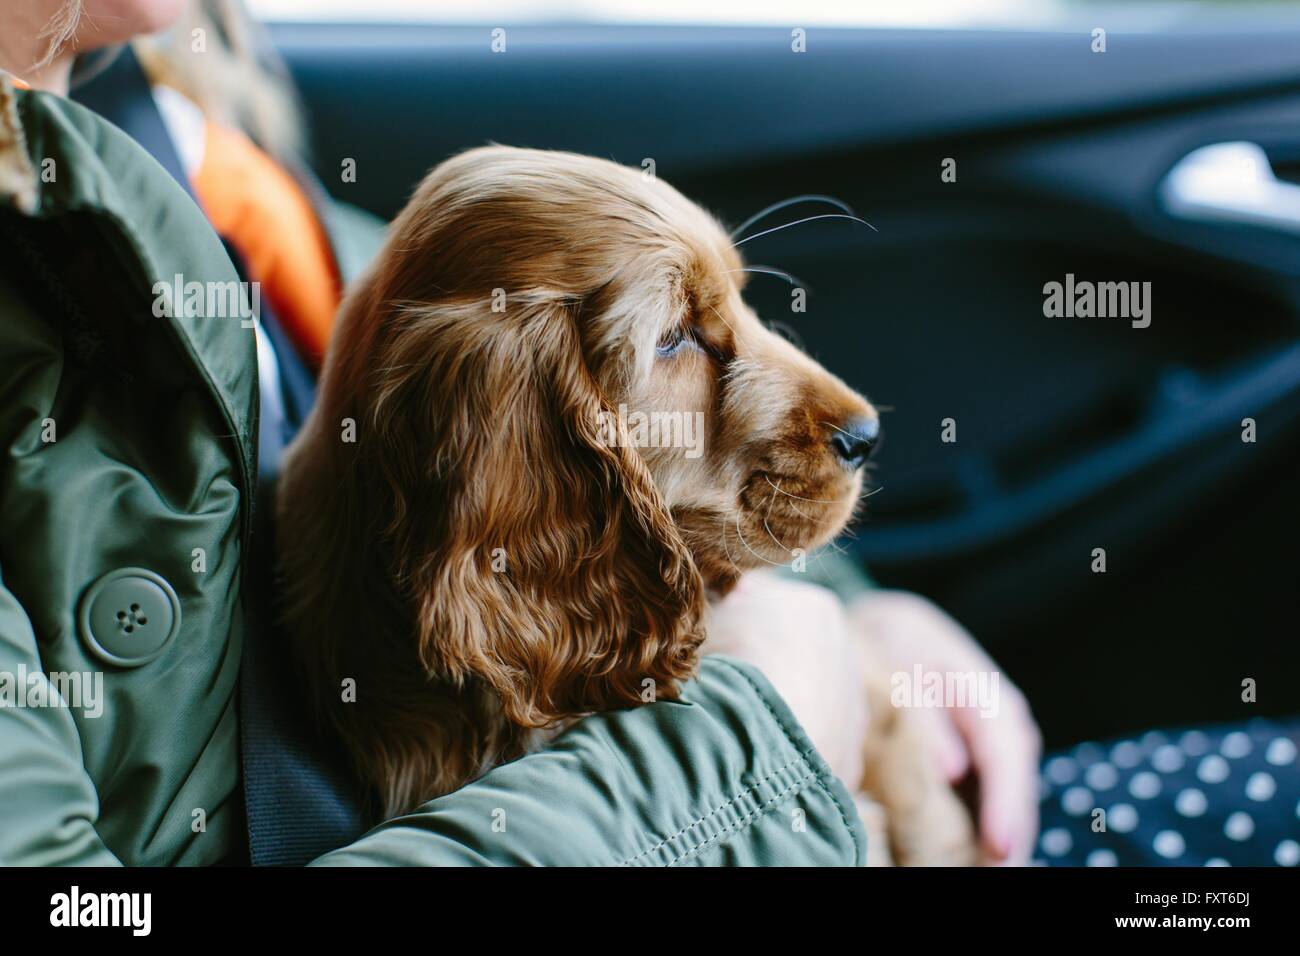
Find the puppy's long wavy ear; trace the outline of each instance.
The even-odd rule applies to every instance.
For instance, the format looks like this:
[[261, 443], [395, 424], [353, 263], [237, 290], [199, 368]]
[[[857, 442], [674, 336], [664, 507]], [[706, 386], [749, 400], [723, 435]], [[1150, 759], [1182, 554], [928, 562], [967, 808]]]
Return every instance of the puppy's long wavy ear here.
[[577, 305], [539, 294], [494, 313], [488, 301], [420, 305], [393, 315], [374, 361], [383, 370], [369, 410], [369, 449], [359, 449], [387, 492], [393, 508], [387, 531], [392, 572], [416, 617], [420, 660], [433, 678], [458, 684], [478, 679], [493, 689], [509, 722], [537, 728], [563, 717], [621, 706], [676, 694], [677, 682], [692, 673], [703, 636], [703, 582], [639, 455], [625, 440], [610, 442], [611, 415], [584, 357]]

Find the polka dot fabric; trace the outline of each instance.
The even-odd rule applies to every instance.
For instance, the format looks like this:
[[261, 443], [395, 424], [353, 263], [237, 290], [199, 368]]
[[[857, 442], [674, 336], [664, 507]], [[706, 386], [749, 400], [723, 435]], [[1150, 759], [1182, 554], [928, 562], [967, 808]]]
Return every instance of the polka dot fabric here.
[[1042, 823], [1036, 863], [1069, 866], [1300, 866], [1300, 719], [1283, 722], [1258, 720], [1239, 726], [1152, 733], [1104, 744], [1088, 742], [1046, 760], [1042, 771]]

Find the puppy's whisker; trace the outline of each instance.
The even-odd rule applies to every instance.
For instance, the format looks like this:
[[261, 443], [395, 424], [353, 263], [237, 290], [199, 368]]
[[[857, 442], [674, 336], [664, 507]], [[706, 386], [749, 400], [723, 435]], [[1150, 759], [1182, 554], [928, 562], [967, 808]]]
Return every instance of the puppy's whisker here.
[[727, 534], [727, 526], [725, 513], [718, 516], [722, 531], [722, 543], [723, 549], [728, 561], [739, 576], [742, 572], [736, 564], [730, 553], [726, 540]]
[[824, 421], [819, 421], [820, 424], [826, 425], [852, 439], [856, 440], [857, 436], [852, 435], [848, 432], [830, 422]]
[[769, 536], [777, 545], [790, 554], [794, 553], [791, 549], [784, 545], [774, 534], [770, 528], [768, 521], [772, 505], [775, 501], [776, 495], [775, 491], [769, 496], [769, 500], [764, 511], [764, 527]]
[[711, 305], [707, 306], [731, 332], [734, 338], [737, 334], [736, 331], [732, 325], [721, 315], [716, 308]]
[[803, 224], [819, 220], [830, 219], [841, 219], [853, 221], [867, 226], [874, 232], [879, 232], [872, 224], [857, 216], [841, 214], [822, 214], [816, 216], [808, 217], [765, 230], [746, 237], [734, 243], [733, 247], [737, 247], [752, 240]]
[[777, 491], [783, 495], [793, 499], [814, 503], [839, 504], [839, 502], [834, 500], [814, 499], [798, 496], [781, 489], [776, 485], [772, 483], [770, 477], [764, 475], [765, 480]]
[[816, 559], [819, 564], [825, 561], [826, 557], [832, 549], [837, 553], [842, 555], [846, 553], [840, 549], [835, 548], [833, 544], [829, 544], [826, 546], [817, 550], [816, 555]]
[[738, 537], [743, 546], [755, 557], [768, 564], [775, 567], [784, 567], [784, 563], [771, 561], [754, 552], [747, 542], [743, 535], [743, 532], [740, 526], [740, 517], [738, 512], [735, 516], [735, 524]]
[[767, 518], [765, 516], [763, 523], [765, 529], [769, 536], [777, 545], [788, 553], [793, 554], [792, 550], [779, 541], [771, 530], [768, 524]]
[[816, 561], [819, 565], [825, 560], [826, 554], [825, 549], [819, 549], [816, 555]]
[[[795, 506], [791, 505], [786, 505], [792, 510], [811, 523], [813, 523], [813, 519]], [[776, 492], [780, 491], [779, 484], [773, 486], [774, 490], [773, 495], [769, 503], [769, 511], [772, 500], [774, 502]]]
[[772, 214], [795, 204], [818, 202], [831, 205], [850, 215], [854, 213], [853, 209], [845, 203], [833, 197], [819, 194], [804, 194], [779, 201], [772, 204], [752, 215], [733, 230], [730, 235], [733, 240], [751, 226]]
[[789, 508], [811, 523], [815, 520], [803, 512], [795, 506], [791, 505], [787, 505]]
[[[846, 555], [848, 554], [847, 550], [835, 541], [831, 541], [827, 543], [826, 547], [833, 549], [837, 553], [841, 555]], [[842, 532], [842, 536], [854, 537], [851, 535], [844, 535]]]
[[793, 286], [801, 287], [810, 292], [808, 284], [799, 279], [791, 273], [768, 266], [748, 266], [740, 269], [726, 270], [724, 274], [729, 274], [739, 272], [771, 275], [785, 280]]

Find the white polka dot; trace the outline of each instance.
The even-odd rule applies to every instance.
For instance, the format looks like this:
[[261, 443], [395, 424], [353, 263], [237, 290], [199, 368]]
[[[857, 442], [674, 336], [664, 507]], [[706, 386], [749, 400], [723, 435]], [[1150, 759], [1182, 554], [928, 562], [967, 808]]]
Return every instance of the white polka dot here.
[[1198, 817], [1206, 812], [1208, 802], [1203, 792], [1194, 788], [1187, 788], [1178, 794], [1175, 801], [1175, 808], [1179, 814], [1191, 818]]
[[1218, 755], [1210, 755], [1201, 760], [1197, 768], [1197, 777], [1206, 784], [1216, 784], [1225, 781], [1230, 773], [1230, 767], [1226, 760]]
[[1152, 765], [1159, 772], [1168, 774], [1177, 772], [1184, 766], [1185, 760], [1183, 753], [1180, 749], [1171, 745], [1164, 745], [1154, 751], [1151, 758]]
[[1152, 799], [1161, 792], [1162, 784], [1159, 777], [1150, 771], [1144, 771], [1134, 775], [1129, 784], [1129, 791], [1136, 799]]
[[1300, 864], [1300, 843], [1289, 839], [1279, 843], [1274, 852], [1274, 859], [1278, 866], [1293, 867]]
[[1138, 813], [1132, 805], [1123, 803], [1112, 806], [1107, 814], [1107, 824], [1110, 829], [1120, 833], [1129, 833], [1136, 829], [1139, 821]]
[[1071, 783], [1077, 775], [1078, 769], [1076, 762], [1070, 758], [1061, 756], [1049, 760], [1045, 768], [1045, 774], [1054, 784], [1063, 785]]
[[1159, 747], [1168, 744], [1168, 738], [1162, 733], [1158, 731], [1150, 731], [1143, 735], [1141, 739], [1142, 744], [1148, 751], [1152, 751]]
[[1206, 861], [1205, 866], [1208, 867], [1229, 867], [1230, 863], [1223, 858], [1215, 857]]
[[1170, 830], [1159, 831], [1154, 839], [1153, 844], [1154, 851], [1163, 858], [1172, 860], [1182, 856], [1185, 851], [1185, 842], [1183, 838], [1178, 832]]
[[1049, 856], [1060, 857], [1068, 853], [1072, 846], [1072, 838], [1067, 830], [1060, 828], [1052, 828], [1043, 833], [1040, 841], [1043, 852]]
[[1118, 781], [1119, 775], [1115, 768], [1109, 763], [1101, 762], [1092, 765], [1085, 771], [1084, 778], [1086, 783], [1095, 790], [1103, 791], [1113, 788]]
[[1220, 745], [1220, 752], [1226, 757], [1233, 759], [1238, 759], [1247, 755], [1251, 752], [1253, 746], [1250, 738], [1245, 732], [1235, 731], [1225, 735]]
[[1074, 754], [1077, 760], [1084, 766], [1091, 764], [1104, 759], [1104, 753], [1098, 744], [1091, 742], [1086, 742], [1079, 745], [1075, 748]]
[[1072, 816], [1082, 816], [1086, 814], [1095, 806], [1093, 793], [1084, 787], [1076, 786], [1068, 789], [1062, 796], [1061, 805], [1064, 812]]
[[1297, 747], [1289, 738], [1279, 737], [1270, 742], [1265, 755], [1267, 762], [1275, 766], [1285, 766], [1295, 762], [1297, 755]]
[[1191, 756], [1199, 756], [1204, 754], [1208, 751], [1210, 744], [1209, 738], [1203, 732], [1194, 730], [1183, 734], [1179, 741], [1179, 745]]
[[1111, 761], [1118, 767], [1127, 769], [1136, 766], [1141, 760], [1143, 755], [1140, 747], [1132, 741], [1122, 741], [1112, 748], [1110, 756]]
[[1087, 867], [1114, 867], [1118, 865], [1118, 860], [1116, 855], [1113, 851], [1106, 849], [1097, 849], [1088, 854], [1085, 862]]
[[1261, 771], [1253, 774], [1248, 778], [1245, 789], [1246, 797], [1258, 802], [1264, 802], [1270, 800], [1276, 792], [1276, 784], [1274, 779], [1270, 774]]
[[1225, 835], [1231, 839], [1239, 842], [1248, 840], [1254, 833], [1255, 825], [1253, 820], [1247, 813], [1239, 811], [1233, 813], [1227, 818], [1224, 829]]

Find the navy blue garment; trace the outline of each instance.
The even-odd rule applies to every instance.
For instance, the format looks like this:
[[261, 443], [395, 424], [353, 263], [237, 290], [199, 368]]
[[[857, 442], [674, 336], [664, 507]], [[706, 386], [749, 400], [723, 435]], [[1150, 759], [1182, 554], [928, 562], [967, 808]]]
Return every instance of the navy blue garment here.
[[[146, 150], [194, 200], [198, 202], [152, 94], [149, 81], [131, 49], [127, 47], [117, 52], [108, 65], [71, 91], [71, 98], [119, 127]], [[276, 351], [283, 404], [288, 432], [280, 437], [286, 444], [305, 418], [314, 401], [315, 387], [314, 376], [292, 346], [268, 304], [263, 300], [259, 312], [259, 322]], [[247, 280], [247, 272], [241, 259], [227, 242], [226, 249], [241, 277]]]
[[1137, 738], [1082, 744], [1044, 763], [1040, 835], [1036, 862], [1052, 865], [1125, 866], [1298, 866], [1300, 860], [1300, 718], [1284, 722], [1256, 719], [1244, 724], [1172, 732], [1152, 731]]

